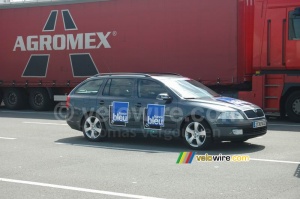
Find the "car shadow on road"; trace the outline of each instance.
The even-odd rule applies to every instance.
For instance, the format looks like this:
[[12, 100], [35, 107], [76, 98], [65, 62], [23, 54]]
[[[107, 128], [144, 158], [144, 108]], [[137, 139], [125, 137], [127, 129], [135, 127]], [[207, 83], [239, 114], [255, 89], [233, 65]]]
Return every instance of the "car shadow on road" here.
[[90, 142], [86, 140], [83, 136], [77, 136], [75, 137], [66, 138], [55, 141], [58, 144], [63, 144], [75, 146], [80, 147], [90, 147], [94, 148], [115, 150], [132, 151], [151, 153], [173, 153], [188, 152], [193, 151], [199, 154], [203, 154], [207, 153], [211, 155], [218, 155], [221, 153], [225, 155], [253, 153], [264, 150], [265, 146], [260, 145], [256, 144], [251, 144], [251, 139], [247, 142], [241, 144], [237, 144], [229, 142], [213, 143], [209, 149], [203, 150], [193, 150], [184, 145], [182, 139], [178, 138], [174, 138], [170, 140], [166, 140], [161, 138], [148, 137], [146, 138], [142, 136], [130, 137], [121, 137], [107, 138], [103, 141], [99, 142]]

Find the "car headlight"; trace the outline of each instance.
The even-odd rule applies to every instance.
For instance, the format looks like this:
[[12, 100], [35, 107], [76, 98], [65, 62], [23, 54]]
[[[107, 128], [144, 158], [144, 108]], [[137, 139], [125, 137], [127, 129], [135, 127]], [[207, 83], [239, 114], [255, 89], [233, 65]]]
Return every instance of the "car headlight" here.
[[242, 120], [245, 118], [237, 111], [233, 111], [229, 112], [224, 112], [219, 115], [218, 119], [221, 120]]

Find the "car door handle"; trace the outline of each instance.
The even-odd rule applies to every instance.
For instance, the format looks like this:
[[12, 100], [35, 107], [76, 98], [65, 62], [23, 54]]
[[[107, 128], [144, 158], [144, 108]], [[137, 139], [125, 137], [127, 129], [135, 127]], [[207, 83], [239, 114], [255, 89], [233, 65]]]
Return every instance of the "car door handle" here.
[[100, 105], [104, 105], [104, 101], [102, 99], [99, 103]]
[[139, 108], [142, 106], [141, 103], [136, 103], [135, 106]]

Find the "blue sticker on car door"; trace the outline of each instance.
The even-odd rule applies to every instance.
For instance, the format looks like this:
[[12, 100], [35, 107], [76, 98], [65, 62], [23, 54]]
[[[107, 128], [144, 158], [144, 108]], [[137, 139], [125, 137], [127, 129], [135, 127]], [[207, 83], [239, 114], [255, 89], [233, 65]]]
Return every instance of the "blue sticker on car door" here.
[[123, 102], [113, 101], [111, 106], [109, 107], [110, 109], [110, 123], [111, 125], [120, 126], [126, 126], [126, 125], [128, 122], [128, 118], [129, 102]]
[[164, 128], [165, 112], [165, 105], [149, 104], [148, 104], [144, 111], [144, 128], [147, 129], [156, 129], [160, 130], [163, 126]]

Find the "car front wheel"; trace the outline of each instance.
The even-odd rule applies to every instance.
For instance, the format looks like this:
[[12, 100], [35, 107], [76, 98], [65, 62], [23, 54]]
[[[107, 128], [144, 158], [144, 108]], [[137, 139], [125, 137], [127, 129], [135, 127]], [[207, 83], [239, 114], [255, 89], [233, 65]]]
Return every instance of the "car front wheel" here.
[[102, 140], [105, 136], [105, 132], [104, 125], [101, 120], [98, 116], [92, 115], [93, 116], [89, 116], [84, 120], [83, 127], [83, 133], [86, 138], [90, 141], [98, 141]]
[[184, 125], [183, 130], [183, 137], [185, 142], [190, 148], [195, 149], [204, 149], [208, 147], [211, 143], [211, 131], [207, 122], [203, 121], [197, 121], [191, 120]]

